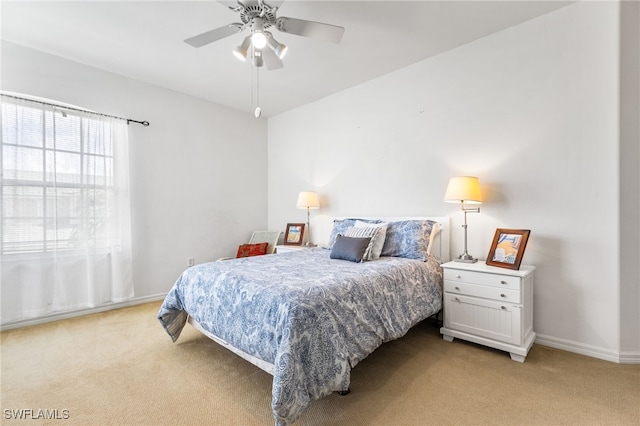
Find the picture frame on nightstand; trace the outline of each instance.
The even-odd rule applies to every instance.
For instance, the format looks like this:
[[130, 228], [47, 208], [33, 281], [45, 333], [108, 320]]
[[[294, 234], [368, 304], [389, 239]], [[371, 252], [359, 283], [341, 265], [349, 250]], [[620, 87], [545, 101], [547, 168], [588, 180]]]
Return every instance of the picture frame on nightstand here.
[[506, 229], [498, 228], [495, 233], [490, 250], [486, 260], [487, 265], [510, 269], [519, 270], [531, 230], [523, 229]]
[[305, 224], [303, 223], [287, 223], [284, 240], [284, 245], [301, 246], [303, 241], [304, 232]]

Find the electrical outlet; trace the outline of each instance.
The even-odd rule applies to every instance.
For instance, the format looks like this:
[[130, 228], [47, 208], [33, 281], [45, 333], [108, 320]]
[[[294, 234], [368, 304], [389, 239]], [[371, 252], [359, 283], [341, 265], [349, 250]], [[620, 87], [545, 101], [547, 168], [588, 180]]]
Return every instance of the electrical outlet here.
[[195, 259], [192, 257], [191, 257], [187, 259], [187, 267], [191, 267], [194, 266], [195, 262]]

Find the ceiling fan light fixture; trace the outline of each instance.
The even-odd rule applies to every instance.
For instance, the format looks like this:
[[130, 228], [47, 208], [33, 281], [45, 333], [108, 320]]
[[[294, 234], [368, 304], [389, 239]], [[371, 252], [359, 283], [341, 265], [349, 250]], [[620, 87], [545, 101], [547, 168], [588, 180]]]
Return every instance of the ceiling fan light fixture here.
[[251, 42], [254, 48], [259, 49], [264, 48], [267, 44], [267, 37], [264, 32], [264, 25], [262, 19], [255, 17], [252, 23], [252, 27]]
[[288, 51], [288, 46], [284, 45], [285, 44], [281, 44], [274, 50], [279, 59], [283, 59]]
[[266, 42], [269, 47], [273, 50], [278, 57], [279, 59], [283, 59], [286, 54], [288, 50], [288, 46], [278, 42], [272, 35], [270, 32], [266, 32], [267, 38]]
[[263, 32], [261, 31], [255, 31], [251, 36], [251, 40], [252, 44], [256, 49], [260, 49], [264, 48], [267, 44], [267, 38]]
[[235, 57], [242, 61], [246, 61], [246, 60], [251, 42], [251, 36], [246, 36], [242, 44], [234, 49], [233, 53]]
[[242, 61], [246, 61], [246, 57], [247, 53], [246, 51], [243, 52], [240, 47], [236, 47], [233, 52], [232, 52], [235, 57]]
[[[221, 27], [210, 30], [184, 40], [188, 44], [197, 48], [201, 47], [234, 34], [250, 30], [240, 47], [233, 49], [232, 53], [241, 61], [251, 60], [255, 68], [264, 66], [268, 70], [276, 70], [284, 67], [282, 60], [287, 53], [288, 47], [274, 39], [271, 32], [267, 31], [274, 27], [276, 31], [339, 44], [345, 31], [344, 27], [318, 22], [282, 16], [278, 17], [277, 12], [283, 0], [217, 0], [238, 14], [241, 22], [230, 23]], [[236, 4], [230, 7], [228, 3]], [[263, 49], [268, 45], [269, 49]], [[265, 3], [269, 2], [276, 6]]]

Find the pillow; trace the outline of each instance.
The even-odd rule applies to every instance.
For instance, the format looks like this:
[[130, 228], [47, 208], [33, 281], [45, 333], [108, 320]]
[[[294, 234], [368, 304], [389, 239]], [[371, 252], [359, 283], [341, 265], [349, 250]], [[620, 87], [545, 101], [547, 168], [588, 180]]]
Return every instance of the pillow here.
[[401, 257], [426, 261], [429, 255], [430, 249], [429, 245], [430, 241], [430, 237], [433, 227], [436, 222], [428, 220], [408, 220], [388, 223], [386, 236], [381, 256], [388, 256]]
[[432, 251], [433, 246], [433, 242], [436, 236], [438, 235], [442, 228], [440, 224], [436, 222], [434, 222], [432, 226], [432, 229], [430, 233], [428, 246], [427, 250], [427, 254], [430, 255]]
[[346, 260], [359, 263], [363, 261], [364, 254], [372, 238], [356, 238], [348, 237], [338, 234], [336, 237], [335, 242], [331, 250], [330, 258]]
[[346, 230], [348, 231], [343, 235], [351, 238], [369, 238], [370, 241], [367, 247], [363, 256], [363, 261], [372, 260], [371, 255], [372, 249], [374, 244], [374, 240], [376, 236], [379, 232], [381, 228], [371, 227], [358, 227], [354, 226]]
[[248, 244], [243, 244], [239, 246], [237, 251], [236, 258], [248, 257], [252, 256], [265, 255], [267, 251], [268, 242], [262, 242], [264, 243]]
[[354, 218], [347, 218], [345, 219], [340, 219], [334, 220], [332, 229], [327, 246], [328, 250], [332, 248], [338, 234], [344, 235], [349, 227], [353, 227], [358, 220], [363, 222], [370, 223], [379, 223], [383, 221], [379, 220], [358, 219]]
[[357, 228], [362, 227], [374, 227], [379, 228], [379, 232], [374, 236], [370, 245], [371, 249], [370, 254], [367, 260], [374, 260], [379, 258], [381, 254], [383, 248], [387, 230], [388, 224], [383, 222], [381, 223], [369, 223], [357, 220], [354, 226]]

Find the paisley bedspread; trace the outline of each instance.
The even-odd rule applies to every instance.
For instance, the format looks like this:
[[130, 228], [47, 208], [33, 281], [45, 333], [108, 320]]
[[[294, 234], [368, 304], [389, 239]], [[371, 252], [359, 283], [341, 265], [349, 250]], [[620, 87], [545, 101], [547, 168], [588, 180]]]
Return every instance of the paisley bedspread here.
[[426, 262], [396, 257], [382, 257], [378, 260], [360, 263], [329, 258], [329, 249], [315, 248], [288, 253], [251, 257], [197, 265], [184, 271], [167, 296], [158, 314], [159, 320], [174, 342], [179, 336], [188, 315], [198, 322], [204, 329], [242, 351], [274, 365], [272, 392], [272, 409], [276, 424], [291, 424], [311, 402], [335, 391], [348, 390], [350, 381], [350, 370], [383, 343], [401, 337], [414, 325], [440, 310], [442, 302], [442, 274], [437, 257], [430, 257]]

